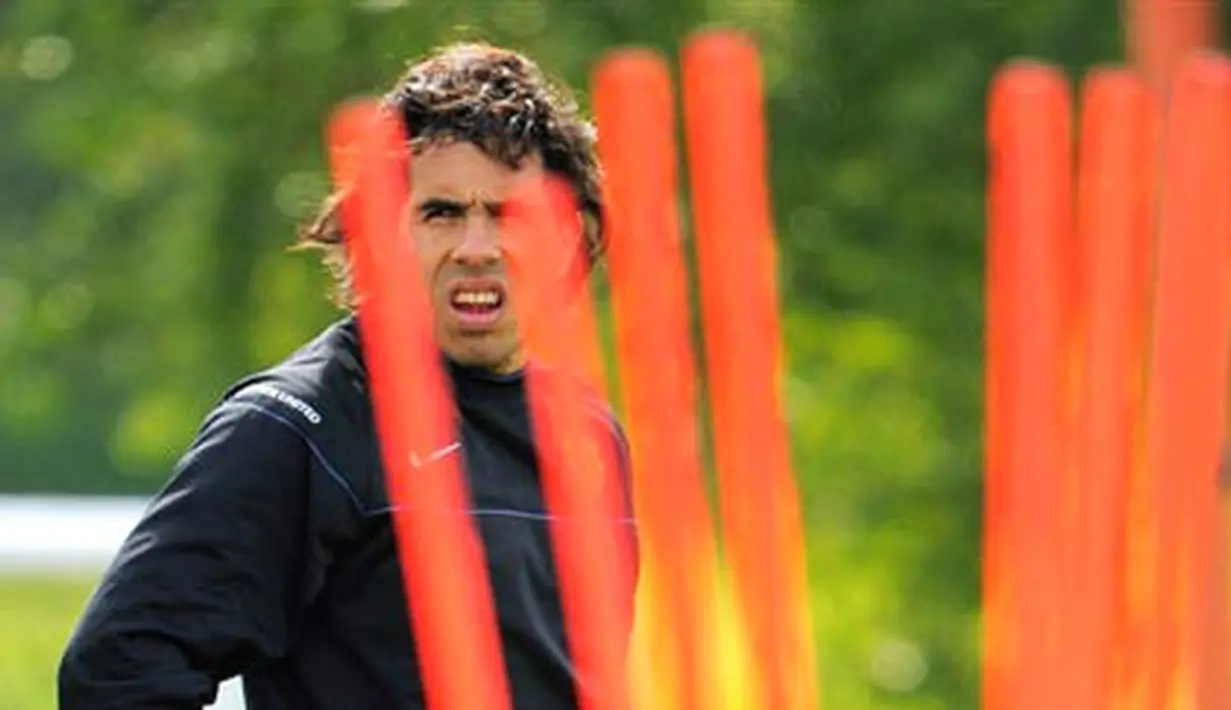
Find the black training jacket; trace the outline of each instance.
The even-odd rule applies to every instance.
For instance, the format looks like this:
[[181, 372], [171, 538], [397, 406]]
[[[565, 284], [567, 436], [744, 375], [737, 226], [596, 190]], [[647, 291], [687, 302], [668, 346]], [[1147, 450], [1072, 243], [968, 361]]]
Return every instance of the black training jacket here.
[[[393, 710], [425, 707], [410, 630], [355, 320], [339, 321], [278, 366], [233, 386], [212, 412], [102, 579], [69, 643], [58, 670], [60, 710], [195, 710], [213, 702], [219, 682], [242, 675], [249, 710]], [[514, 707], [518, 710], [573, 709], [577, 706], [545, 513], [528, 421], [523, 377], [491, 374], [447, 363], [460, 415], [461, 450], [472, 494], [471, 514], [484, 540]], [[631, 519], [612, 521], [633, 541]], [[619, 427], [610, 419], [612, 433], [623, 448]], [[595, 407], [596, 416], [610, 417], [608, 410]], [[631, 615], [632, 587], [625, 591]]]

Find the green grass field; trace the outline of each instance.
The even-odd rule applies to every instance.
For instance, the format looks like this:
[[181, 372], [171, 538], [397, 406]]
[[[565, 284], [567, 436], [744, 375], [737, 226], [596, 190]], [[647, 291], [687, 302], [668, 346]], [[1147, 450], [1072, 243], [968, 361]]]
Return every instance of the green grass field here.
[[36, 578], [0, 576], [0, 708], [7, 710], [51, 710], [55, 708], [55, 677], [56, 665], [67, 638], [93, 587], [93, 579], [63, 578]]

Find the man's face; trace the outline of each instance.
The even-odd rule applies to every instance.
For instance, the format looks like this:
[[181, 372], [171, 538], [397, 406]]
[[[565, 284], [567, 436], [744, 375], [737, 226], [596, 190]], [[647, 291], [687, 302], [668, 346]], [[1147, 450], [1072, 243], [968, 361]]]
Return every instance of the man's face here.
[[461, 364], [507, 373], [522, 367], [523, 355], [514, 313], [505, 247], [500, 237], [500, 220], [505, 201], [525, 179], [540, 179], [544, 173], [538, 156], [529, 156], [516, 170], [488, 157], [470, 142], [453, 142], [427, 146], [413, 158], [409, 219], [416, 248], [432, 298], [438, 337], [445, 354]]

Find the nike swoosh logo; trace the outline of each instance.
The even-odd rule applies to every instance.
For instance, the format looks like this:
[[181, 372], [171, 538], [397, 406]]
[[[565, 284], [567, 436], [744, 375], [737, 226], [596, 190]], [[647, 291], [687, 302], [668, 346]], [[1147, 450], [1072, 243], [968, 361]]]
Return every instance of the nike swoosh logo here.
[[419, 469], [436, 462], [456, 452], [461, 450], [462, 446], [460, 442], [455, 442], [433, 452], [422, 458], [418, 456], [415, 452], [411, 451], [409, 455], [410, 463], [414, 468]]

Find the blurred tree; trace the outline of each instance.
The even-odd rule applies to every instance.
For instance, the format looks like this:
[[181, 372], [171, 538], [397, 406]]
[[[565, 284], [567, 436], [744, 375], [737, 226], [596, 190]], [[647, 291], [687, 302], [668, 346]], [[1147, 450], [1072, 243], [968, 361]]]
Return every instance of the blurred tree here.
[[986, 88], [997, 65], [1016, 54], [1045, 57], [1075, 70], [1120, 57], [1116, 3], [846, 0], [824, 3], [784, 0], [591, 1], [359, 0], [73, 3], [66, 0], [11, 0], [0, 9], [0, 329], [0, 490], [148, 492], [157, 487], [212, 400], [237, 376], [276, 360], [336, 315], [324, 298], [327, 280], [307, 259], [284, 251], [327, 187], [320, 137], [323, 116], [340, 98], [383, 89], [409, 57], [448, 40], [480, 37], [528, 50], [553, 72], [583, 89], [599, 53], [628, 42], [675, 52], [681, 34], [706, 22], [732, 23], [756, 33], [763, 43], [772, 139], [772, 178], [782, 261], [790, 365], [787, 395], [809, 530], [826, 708], [971, 708], [976, 707], [982, 356], [983, 123]]

